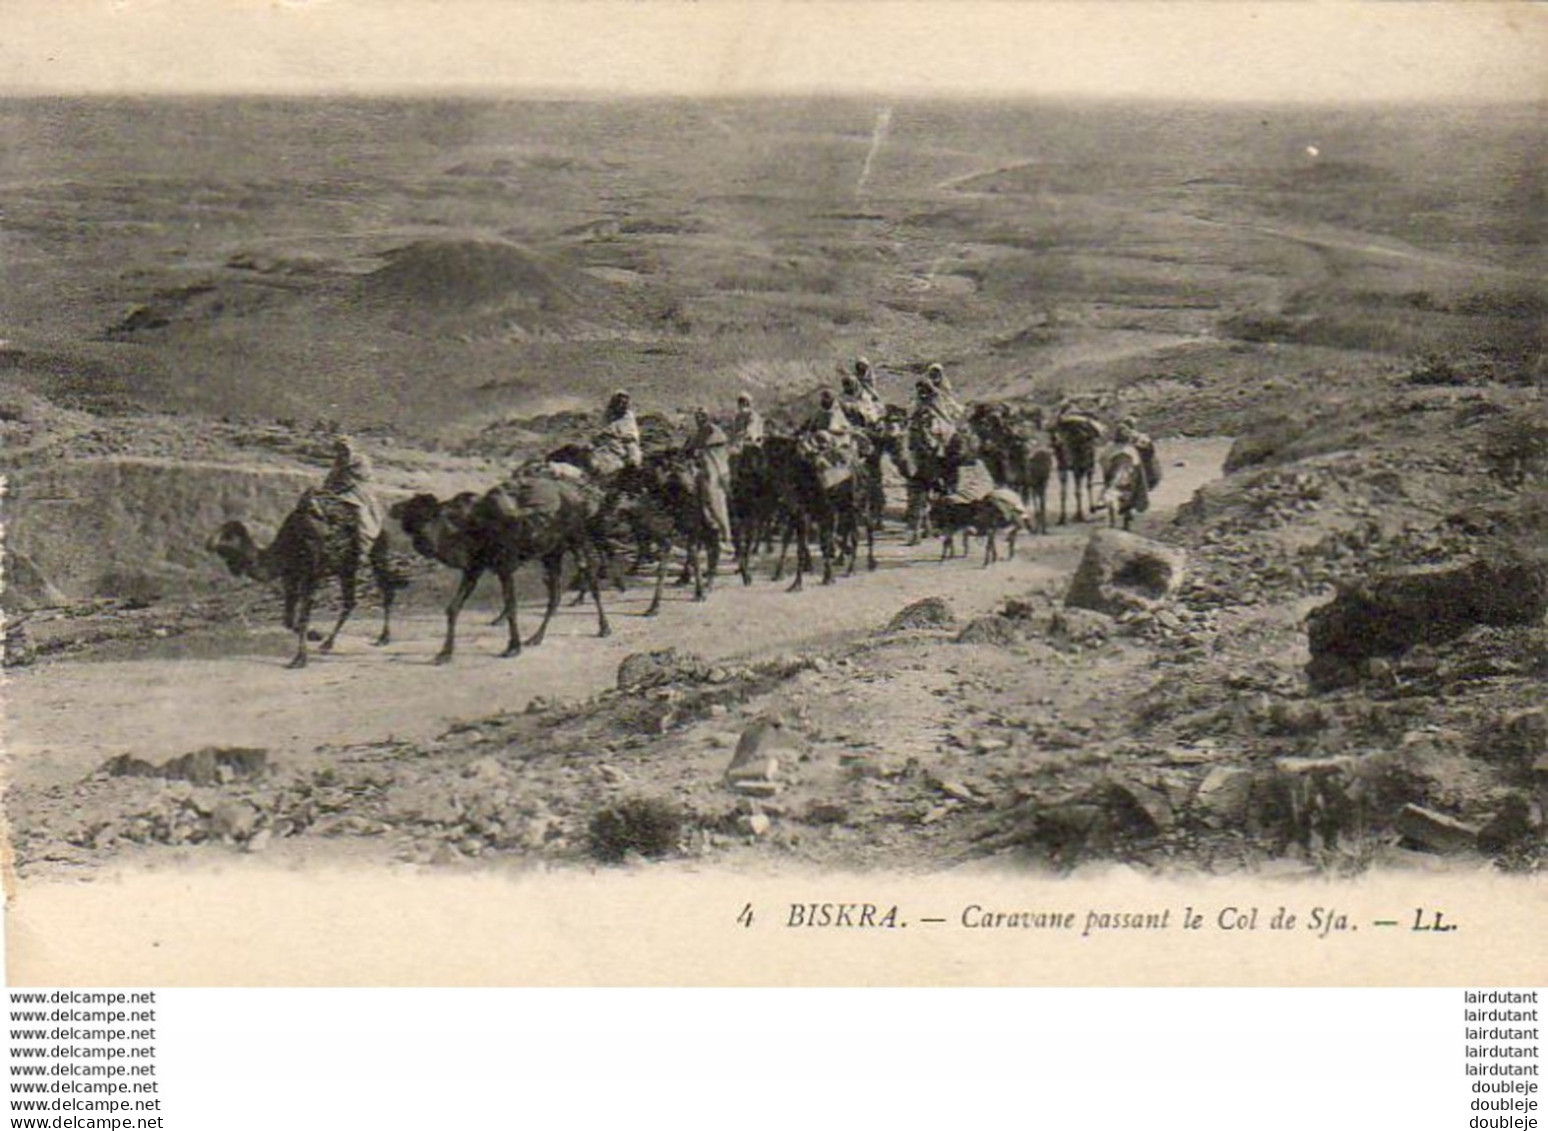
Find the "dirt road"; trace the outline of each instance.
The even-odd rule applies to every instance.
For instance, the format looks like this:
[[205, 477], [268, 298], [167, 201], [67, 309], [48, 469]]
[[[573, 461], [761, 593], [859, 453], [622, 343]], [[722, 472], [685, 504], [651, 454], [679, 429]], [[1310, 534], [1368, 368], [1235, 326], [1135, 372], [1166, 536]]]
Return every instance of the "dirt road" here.
[[[800, 650], [843, 635], [879, 627], [904, 604], [928, 596], [944, 596], [962, 618], [988, 611], [1008, 595], [1064, 581], [1077, 560], [1089, 527], [1069, 525], [1044, 538], [1022, 537], [1017, 559], [983, 570], [977, 546], [971, 559], [940, 563], [938, 542], [907, 548], [893, 527], [878, 547], [879, 570], [792, 595], [768, 580], [767, 569], [745, 590], [736, 578], [724, 579], [707, 602], [695, 605], [684, 591], [671, 591], [658, 619], [641, 616], [650, 594], [643, 585], [607, 598], [614, 635], [599, 641], [591, 608], [563, 609], [543, 645], [514, 659], [499, 658], [505, 630], [489, 626], [490, 598], [468, 608], [460, 623], [457, 660], [447, 667], [433, 666], [444, 623], [439, 616], [420, 614], [400, 619], [394, 644], [378, 650], [367, 643], [375, 628], [370, 613], [347, 629], [337, 651], [299, 673], [285, 670], [289, 641], [272, 631], [245, 637], [211, 657], [49, 662], [10, 674], [5, 690], [6, 738], [16, 783], [45, 785], [75, 780], [109, 758], [126, 752], [158, 762], [207, 745], [264, 746], [277, 756], [384, 738], [428, 740], [459, 720], [522, 709], [534, 696], [585, 697], [613, 685], [619, 662], [631, 652], [672, 647], [723, 660]], [[1166, 477], [1137, 531], [1155, 530], [1201, 485], [1218, 476], [1229, 442], [1208, 439], [1163, 442]], [[523, 631], [535, 628], [535, 608], [523, 606]]]

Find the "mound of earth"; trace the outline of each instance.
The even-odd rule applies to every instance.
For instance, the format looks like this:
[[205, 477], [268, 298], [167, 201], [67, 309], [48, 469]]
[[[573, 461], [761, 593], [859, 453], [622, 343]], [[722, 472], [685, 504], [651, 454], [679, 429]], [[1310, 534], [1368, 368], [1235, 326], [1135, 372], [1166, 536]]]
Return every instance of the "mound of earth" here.
[[496, 240], [421, 240], [383, 253], [386, 263], [366, 277], [362, 283], [366, 297], [414, 306], [460, 310], [497, 303], [557, 315], [599, 302], [606, 292], [588, 277], [518, 245]]

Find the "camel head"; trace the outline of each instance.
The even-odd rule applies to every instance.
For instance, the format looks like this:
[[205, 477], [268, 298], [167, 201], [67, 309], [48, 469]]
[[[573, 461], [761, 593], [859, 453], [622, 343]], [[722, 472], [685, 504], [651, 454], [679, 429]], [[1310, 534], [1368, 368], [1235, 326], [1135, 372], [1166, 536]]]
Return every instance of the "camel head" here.
[[421, 493], [391, 505], [389, 515], [400, 523], [417, 553], [458, 569], [465, 565], [466, 551], [458, 536], [465, 532], [466, 512], [474, 496], [464, 493], [445, 503], [428, 493]]
[[225, 523], [206, 543], [206, 549], [220, 557], [234, 576], [266, 579], [261, 568], [261, 553], [243, 522], [233, 520]]

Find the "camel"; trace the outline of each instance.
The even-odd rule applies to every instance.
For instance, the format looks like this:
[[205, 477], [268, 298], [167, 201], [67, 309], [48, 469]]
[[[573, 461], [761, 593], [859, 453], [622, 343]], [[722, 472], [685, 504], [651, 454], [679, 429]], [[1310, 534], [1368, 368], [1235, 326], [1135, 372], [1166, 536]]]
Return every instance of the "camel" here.
[[771, 544], [779, 512], [780, 492], [770, 478], [768, 460], [762, 445], [746, 445], [731, 455], [731, 474], [729, 504], [733, 528], [733, 544], [737, 559], [738, 572], [745, 586], [751, 584], [751, 562], [761, 545]]
[[850, 475], [829, 487], [825, 485], [818, 465], [795, 437], [768, 437], [763, 444], [768, 466], [768, 481], [779, 493], [778, 511], [784, 519], [782, 546], [774, 580], [780, 580], [790, 541], [794, 537], [797, 546], [795, 579], [788, 588], [793, 592], [804, 588], [804, 573], [812, 568], [810, 541], [814, 533], [823, 558], [822, 585], [834, 583], [834, 561], [848, 558], [848, 573], [852, 575], [857, 565], [860, 530], [865, 529], [868, 547], [868, 568], [875, 569], [874, 538], [876, 519], [871, 507], [872, 493], [866, 471], [868, 449], [863, 447]]
[[1149, 504], [1148, 486], [1141, 456], [1133, 445], [1125, 444], [1116, 447], [1103, 458], [1103, 486], [1100, 498], [1094, 508], [1107, 508], [1110, 526], [1116, 526], [1121, 522], [1123, 530], [1130, 530], [1133, 514], [1147, 511]]
[[976, 440], [967, 429], [959, 428], [944, 450], [939, 450], [913, 426], [907, 410], [888, 405], [887, 413], [873, 437], [876, 448], [874, 459], [875, 483], [880, 485], [880, 456], [889, 455], [906, 482], [907, 504], [905, 520], [909, 530], [907, 544], [916, 545], [929, 531], [928, 499], [933, 495], [949, 495], [955, 493], [962, 468], [976, 459]]
[[597, 506], [594, 490], [569, 480], [532, 477], [504, 483], [481, 495], [467, 492], [443, 502], [428, 494], [417, 495], [391, 508], [419, 554], [461, 571], [461, 580], [447, 608], [447, 632], [435, 663], [448, 664], [454, 655], [457, 616], [484, 573], [493, 573], [501, 585], [503, 618], [509, 625], [509, 637], [503, 656], [519, 656], [523, 646], [518, 629], [514, 572], [534, 558], [542, 563], [548, 599], [542, 623], [526, 644], [530, 647], [540, 645], [560, 601], [562, 567], [566, 553], [577, 561], [597, 607], [599, 637], [611, 634], [598, 584], [595, 547]]
[[[600, 516], [611, 531], [628, 530], [638, 548], [654, 555], [658, 566], [653, 598], [644, 615], [653, 617], [659, 613], [666, 569], [674, 546], [681, 545], [686, 551], [685, 576], [694, 584], [694, 601], [705, 601], [716, 577], [721, 549], [721, 533], [707, 514], [694, 462], [678, 449], [651, 453], [640, 468], [627, 468], [614, 476]], [[702, 547], [706, 560], [701, 568], [699, 554]]]
[[1042, 413], [1035, 408], [1025, 426], [1019, 425], [1006, 406], [998, 404], [978, 404], [970, 411], [969, 421], [980, 442], [980, 458], [997, 487], [1009, 488], [1019, 496], [1023, 504], [1034, 509], [1034, 531], [1047, 534], [1047, 490], [1054, 470], [1055, 458], [1053, 453], [1042, 441]]
[[[318, 491], [307, 491], [285, 520], [270, 545], [259, 548], [242, 521], [227, 521], [207, 544], [207, 548], [221, 558], [234, 576], [280, 582], [284, 598], [284, 625], [297, 634], [298, 648], [288, 667], [295, 670], [307, 666], [309, 625], [316, 590], [331, 577], [340, 581], [342, 605], [338, 619], [318, 650], [330, 653], [341, 629], [356, 605], [357, 573], [362, 564], [358, 536], [358, 514], [353, 506], [335, 496]], [[408, 583], [390, 569], [388, 535], [380, 534], [369, 551], [369, 565], [383, 603], [383, 625], [374, 645], [386, 645], [391, 639], [390, 620], [395, 591]]]
[[997, 531], [1008, 528], [1008, 558], [1014, 558], [1017, 535], [1022, 527], [1028, 525], [1026, 513], [1015, 494], [1007, 488], [1001, 488], [990, 494], [968, 503], [949, 498], [937, 498], [930, 503], [931, 518], [942, 539], [942, 561], [956, 556], [954, 537], [960, 531], [964, 536], [964, 554], [966, 550], [966, 534], [970, 532], [986, 538], [984, 569], [998, 561]]
[[[1088, 417], [1080, 415], [1057, 420], [1050, 430], [1060, 485], [1060, 525], [1067, 523], [1067, 492], [1069, 481], [1073, 478], [1075, 503], [1075, 521], [1084, 522], [1086, 509], [1096, 510], [1094, 481], [1097, 447], [1102, 437], [1101, 426]], [[1084, 506], [1082, 492], [1083, 484], [1085, 489]]]

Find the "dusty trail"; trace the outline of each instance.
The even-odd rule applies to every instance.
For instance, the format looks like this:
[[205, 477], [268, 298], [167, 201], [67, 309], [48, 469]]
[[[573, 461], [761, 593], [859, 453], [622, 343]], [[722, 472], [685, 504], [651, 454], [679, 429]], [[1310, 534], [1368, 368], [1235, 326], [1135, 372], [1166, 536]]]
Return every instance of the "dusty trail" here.
[[[457, 659], [448, 667], [433, 666], [443, 627], [442, 617], [423, 613], [400, 618], [394, 644], [378, 651], [367, 643], [376, 626], [370, 608], [347, 629], [334, 656], [318, 657], [304, 673], [285, 670], [289, 641], [269, 632], [214, 658], [50, 662], [12, 674], [5, 689], [6, 739], [17, 784], [55, 784], [76, 779], [122, 752], [158, 761], [207, 745], [257, 745], [279, 756], [302, 756], [320, 747], [382, 739], [427, 740], [459, 720], [522, 709], [534, 696], [584, 697], [613, 685], [619, 663], [629, 652], [674, 647], [716, 660], [798, 650], [878, 627], [906, 603], [928, 596], [945, 596], [963, 618], [991, 611], [1005, 596], [1068, 578], [1091, 527], [1071, 524], [1042, 539], [1023, 535], [1016, 560], [983, 570], [978, 543], [970, 560], [938, 563], [939, 542], [907, 548], [894, 528], [878, 546], [879, 570], [794, 594], [770, 582], [765, 568], [748, 589], [731, 576], [701, 605], [672, 589], [658, 619], [642, 618], [650, 591], [642, 584], [607, 599], [614, 635], [599, 641], [592, 608], [562, 609], [542, 646], [514, 659], [499, 658], [505, 629], [488, 626], [489, 598], [466, 609], [460, 624]], [[1198, 487], [1219, 475], [1228, 440], [1175, 440], [1162, 444], [1167, 475], [1137, 531], [1156, 530]], [[528, 602], [520, 611], [524, 633], [535, 627], [537, 610]], [[447, 571], [441, 584], [449, 595], [454, 577]]]

